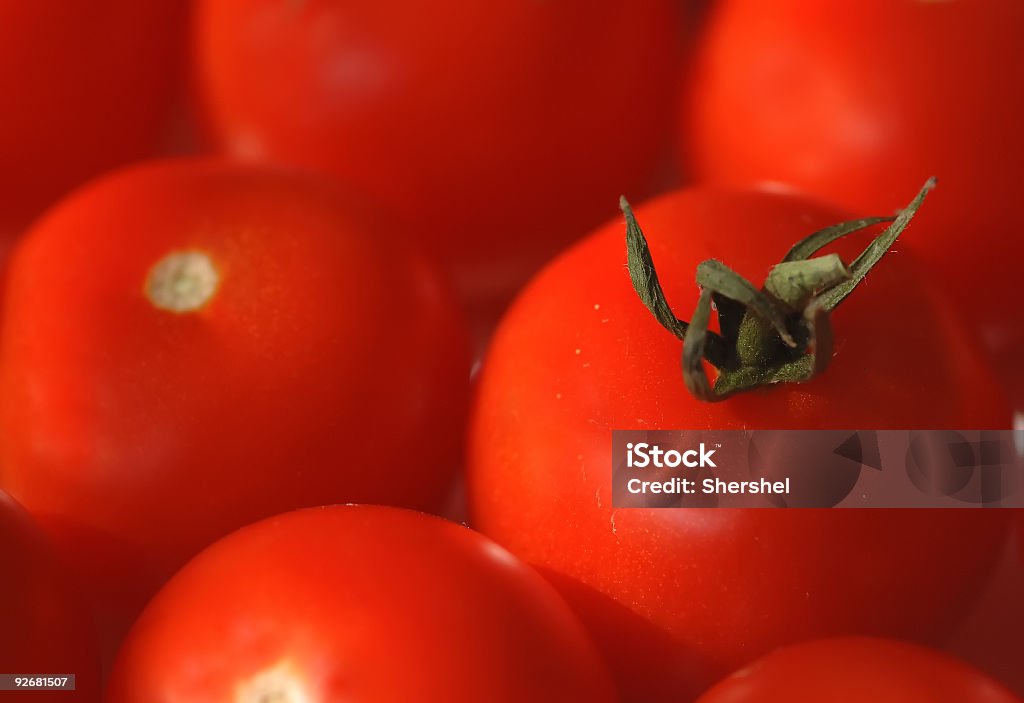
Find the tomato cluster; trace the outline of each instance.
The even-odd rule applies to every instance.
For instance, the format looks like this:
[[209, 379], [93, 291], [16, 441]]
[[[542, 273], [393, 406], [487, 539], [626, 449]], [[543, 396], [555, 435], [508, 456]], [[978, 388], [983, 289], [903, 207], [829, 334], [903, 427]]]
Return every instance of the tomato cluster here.
[[[1016, 0], [954, 0], [926, 3], [736, 0], [413, 2], [409, 0], [68, 0], [59, 3], [0, 0], [0, 260], [0, 700], [160, 703], [583, 701], [638, 703], [828, 701], [1012, 703], [1024, 694], [1024, 515], [1014, 510], [615, 508], [610, 456], [612, 430], [1009, 430], [1024, 409], [1024, 327], [1017, 314], [1014, 165], [1024, 159], [1024, 7]], [[820, 303], [839, 277], [791, 299], [767, 287], [737, 304], [711, 286], [764, 278], [797, 241], [838, 223], [877, 215], [822, 251], [839, 256], [837, 276], [868, 275], [834, 313]], [[8, 683], [75, 675], [75, 691], [8, 691]], [[706, 261], [723, 262], [733, 274], [709, 279]]]

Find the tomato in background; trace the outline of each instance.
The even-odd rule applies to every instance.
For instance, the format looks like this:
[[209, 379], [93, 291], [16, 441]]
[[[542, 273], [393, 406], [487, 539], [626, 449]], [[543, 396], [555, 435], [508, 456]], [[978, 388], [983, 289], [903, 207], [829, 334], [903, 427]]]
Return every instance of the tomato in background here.
[[536, 574], [478, 533], [435, 517], [377, 506], [338, 506], [310, 509], [272, 518], [238, 531], [207, 549], [176, 575], [145, 610], [123, 647], [111, 678], [108, 703], [148, 703], [288, 700], [315, 703], [343, 700], [438, 703], [584, 701], [593, 703], [614, 701], [613, 687], [594, 647], [557, 593]]
[[1019, 171], [1024, 156], [1024, 42], [1024, 4], [1016, 0], [950, 0], [943, 2], [868, 0], [854, 4], [833, 0], [724, 0], [712, 6], [683, 120], [682, 157], [695, 177], [707, 182], [737, 185], [780, 183], [831, 200], [853, 211], [883, 214], [892, 210], [892, 193], [912, 192], [925, 177], [938, 176], [943, 194], [921, 212], [921, 223], [929, 222], [929, 236], [908, 238], [905, 247], [918, 253], [974, 326], [973, 333], [992, 351], [1018, 406], [1024, 410], [1024, 329], [1019, 312], [1020, 287], [1016, 267], [1023, 254], [1021, 219], [1017, 210]]
[[617, 0], [568, 0], [545, 2], [455, 0], [442, 8], [428, 1], [312, 0], [295, 4], [277, 0], [200, 0], [196, 13], [195, 58], [198, 84], [213, 139], [222, 151], [243, 158], [279, 161], [317, 169], [374, 196], [419, 225], [417, 233], [458, 275], [460, 286], [484, 309], [503, 303], [540, 263], [613, 213], [620, 192], [651, 192], [668, 167], [680, 46], [688, 29], [676, 0], [624, 3]]
[[839, 638], [805, 643], [775, 651], [726, 679], [699, 698], [697, 703], [816, 703], [827, 700], [831, 703], [862, 703], [869, 700], [878, 703], [1021, 703], [1019, 699], [982, 673], [947, 655], [908, 643], [870, 638]]
[[[1019, 560], [1020, 536], [1016, 535], [1009, 542], [996, 570], [971, 613], [943, 645], [944, 650], [987, 673], [1001, 682], [1020, 696], [1024, 696], [1024, 670], [1021, 666], [1021, 654], [1024, 649], [1024, 564]], [[1015, 522], [1024, 511], [1015, 509]]]
[[160, 145], [178, 87], [188, 3], [182, 0], [43, 0], [34, 2], [0, 0], [0, 91], [4, 106], [0, 114], [0, 190], [4, 199], [0, 211], [0, 230], [23, 225], [45, 206], [85, 180], [111, 167], [151, 155]]
[[74, 692], [65, 691], [0, 694], [0, 698], [28, 699], [35, 703], [90, 703], [99, 701], [99, 662], [93, 623], [75, 593], [65, 570], [41, 531], [28, 514], [4, 492], [0, 491], [0, 564], [3, 568], [0, 588], [0, 674], [76, 675], [76, 688]]
[[[738, 429], [1009, 428], [1012, 414], [996, 383], [964, 337], [961, 325], [906, 253], [890, 253], [833, 315], [834, 357], [829, 368], [812, 382], [747, 392], [717, 403], [700, 403], [688, 394], [680, 372], [681, 343], [659, 325], [634, 292], [625, 265], [624, 222], [617, 219], [561, 256], [527, 286], [500, 325], [483, 365], [470, 431], [467, 488], [472, 524], [552, 579], [600, 641], [624, 692], [640, 700], [679, 701], [776, 646], [811, 638], [845, 634], [873, 634], [933, 641], [947, 633], [970, 605], [1000, 553], [1010, 513], [996, 510], [872, 510], [612, 509], [610, 433], [614, 429]], [[797, 239], [850, 217], [807, 199], [759, 192], [691, 188], [659, 198], [637, 211], [669, 303], [686, 320], [698, 297], [693, 274], [699, 262], [715, 257], [758, 284]], [[915, 218], [902, 238], [928, 237], [929, 229]], [[838, 247], [847, 262], [865, 240]], [[921, 211], [943, 196], [940, 185]]]
[[131, 612], [165, 577], [213, 540], [242, 525], [281, 511], [329, 502], [363, 501], [435, 509], [442, 505], [459, 461], [468, 393], [468, 346], [462, 317], [438, 272], [394, 235], [376, 215], [330, 185], [304, 175], [204, 160], [179, 160], [133, 167], [97, 181], [55, 207], [22, 241], [11, 262], [0, 361], [0, 484], [33, 513], [95, 590], [102, 607]]

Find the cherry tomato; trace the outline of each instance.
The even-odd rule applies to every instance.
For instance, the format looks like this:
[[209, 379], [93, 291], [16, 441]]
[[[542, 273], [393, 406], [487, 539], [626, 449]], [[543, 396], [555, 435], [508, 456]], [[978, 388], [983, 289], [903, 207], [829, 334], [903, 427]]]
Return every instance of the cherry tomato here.
[[34, 524], [27, 512], [5, 493], [0, 490], [0, 563], [3, 567], [3, 576], [0, 580], [0, 673], [11, 675], [75, 675], [75, 691], [39, 691], [5, 694], [17, 700], [22, 696], [38, 703], [99, 701], [99, 662], [93, 625], [68, 579], [68, 575], [38, 526]]
[[0, 113], [0, 191], [5, 195], [0, 230], [8, 221], [19, 225], [71, 188], [108, 168], [150, 155], [160, 144], [177, 87], [186, 4], [180, 0], [62, 0], [58, 2], [25, 2], [21, 0], [0, 0], [0, 95], [4, 95], [4, 108]]
[[869, 700], [879, 703], [1019, 703], [1019, 699], [982, 673], [951, 657], [926, 648], [898, 641], [869, 638], [838, 638], [800, 644], [776, 651], [731, 676], [699, 698], [698, 703], [810, 703], [825, 700], [835, 703], [859, 703]]
[[130, 168], [89, 186], [58, 206], [30, 232], [11, 260], [0, 371], [0, 484], [31, 510], [111, 607], [134, 604], [201, 548], [235, 528], [276, 512], [334, 501], [362, 501], [440, 509], [458, 461], [468, 393], [468, 341], [463, 321], [438, 273], [343, 193], [306, 176], [204, 160], [181, 160]]
[[111, 679], [108, 702], [306, 701], [313, 703], [344, 700], [445, 702], [511, 701], [613, 701], [613, 688], [598, 654], [579, 623], [550, 586], [505, 551], [469, 529], [437, 518], [402, 510], [372, 506], [337, 506], [293, 512], [244, 528], [210, 547], [183, 569], [148, 606], [121, 650]]
[[[744, 429], [1007, 428], [1012, 413], [991, 376], [909, 255], [891, 252], [832, 316], [835, 355], [828, 370], [810, 382], [742, 393], [717, 403], [700, 403], [688, 394], [680, 373], [680, 341], [663, 329], [638, 299], [625, 266], [624, 223], [618, 219], [558, 258], [521, 294], [499, 328], [483, 366], [469, 439], [468, 494], [474, 525], [553, 579], [602, 643], [626, 693], [642, 700], [678, 701], [775, 646], [815, 637], [861, 633], [932, 639], [946, 632], [969, 605], [995, 560], [1006, 531], [1008, 512], [968, 510], [655, 510], [611, 508], [612, 429]], [[699, 297], [693, 274], [700, 261], [715, 257], [758, 284], [797, 239], [850, 217], [807, 199], [760, 192], [692, 188], [667, 195], [638, 210], [668, 301], [685, 320]], [[865, 244], [854, 240], [837, 249], [847, 260]], [[928, 237], [927, 229], [913, 221], [903, 238]]]
[[419, 224], [418, 235], [459, 273], [460, 285], [480, 299], [502, 299], [550, 254], [612, 214], [621, 188], [648, 192], [656, 185], [671, 138], [678, 50], [686, 29], [675, 0], [625, 4], [616, 0], [576, 0], [545, 2], [455, 0], [439, 8], [428, 2], [361, 0], [315, 0], [296, 4], [271, 0], [203, 0], [198, 3], [195, 59], [198, 81], [213, 140], [223, 151], [239, 157], [280, 161], [318, 169], [374, 195]]
[[1019, 233], [1017, 168], [1024, 160], [1024, 43], [1024, 4], [1016, 0], [952, 0], [944, 2], [899, 2], [868, 0], [851, 5], [837, 0], [807, 3], [802, 0], [726, 0], [713, 5], [695, 76], [689, 85], [683, 140], [688, 168], [701, 180], [722, 184], [783, 183], [840, 204], [856, 212], [886, 213], [892, 209], [892, 193], [911, 192], [926, 177], [937, 175], [944, 194], [920, 215], [931, 236], [908, 238], [906, 247], [919, 253], [973, 325], [973, 334], [992, 351], [1020, 407], [1024, 409], [1024, 374], [1018, 361], [1024, 354], [1024, 325], [1020, 324], [1018, 262], [1024, 254]]

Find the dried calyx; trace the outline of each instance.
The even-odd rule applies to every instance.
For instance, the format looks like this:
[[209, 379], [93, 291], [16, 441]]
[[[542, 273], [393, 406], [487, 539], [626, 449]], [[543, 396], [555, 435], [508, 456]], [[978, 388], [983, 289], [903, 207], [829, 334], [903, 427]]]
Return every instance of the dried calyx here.
[[[872, 217], [837, 224], [810, 235], [793, 246], [780, 263], [773, 268], [760, 290], [720, 261], [708, 260], [698, 265], [696, 278], [701, 291], [695, 312], [688, 323], [677, 318], [669, 307], [655, 269], [648, 244], [624, 196], [619, 204], [626, 218], [627, 262], [633, 286], [644, 304], [664, 328], [683, 341], [682, 365], [685, 384], [693, 395], [702, 401], [717, 401], [739, 392], [775, 383], [807, 381], [824, 371], [832, 357], [829, 315], [863, 280], [867, 274], [887, 252], [912, 219], [936, 181], [929, 178], [912, 202], [894, 217]], [[884, 222], [890, 225], [848, 266], [835, 254], [810, 258], [822, 248], [844, 236]], [[710, 331], [708, 327], [713, 304], [718, 316], [720, 333]], [[708, 361], [718, 372], [712, 385], [701, 362]]]

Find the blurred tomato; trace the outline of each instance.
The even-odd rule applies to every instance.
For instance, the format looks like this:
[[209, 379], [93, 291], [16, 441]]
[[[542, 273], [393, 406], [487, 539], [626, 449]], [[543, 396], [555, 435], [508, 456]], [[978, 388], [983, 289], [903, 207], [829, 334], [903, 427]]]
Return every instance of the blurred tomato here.
[[698, 703], [850, 703], [869, 701], [876, 703], [1021, 703], [1012, 694], [980, 672], [953, 658], [925, 648], [897, 641], [866, 638], [843, 638], [804, 643], [776, 651], [733, 675], [699, 698]]
[[[944, 649], [998, 679], [1019, 695], [1024, 696], [1024, 669], [1021, 665], [1021, 654], [1024, 649], [1024, 565], [1018, 559], [1018, 546], [1014, 538], [1007, 547], [999, 565], [971, 613], [944, 645]], [[1019, 515], [1024, 514], [1022, 510], [1014, 510]]]
[[441, 519], [395, 509], [366, 506], [337, 506], [290, 513], [246, 528], [210, 547], [179, 573], [145, 610], [120, 653], [110, 685], [109, 703], [147, 703], [245, 701], [351, 701], [446, 703], [580, 701], [594, 703], [614, 700], [611, 682], [582, 627], [550, 586], [505, 551], [474, 532]]
[[0, 699], [29, 700], [33, 703], [90, 703], [99, 700], [99, 668], [93, 624], [74, 591], [67, 574], [39, 529], [24, 510], [5, 493], [0, 490], [0, 564], [3, 568], [0, 587], [0, 673], [26, 675], [76, 675], [76, 691], [44, 692], [40, 691], [0, 694]]
[[20, 225], [69, 189], [108, 168], [152, 154], [161, 140], [178, 83], [187, 3], [183, 0], [43, 0], [0, 0], [0, 91], [4, 106], [0, 113], [0, 189], [4, 201], [0, 209], [0, 231], [8, 223]]
[[456, 0], [442, 6], [424, 1], [313, 0], [289, 3], [278, 0], [200, 0], [198, 7], [195, 52], [199, 83], [212, 134], [223, 151], [244, 158], [277, 160], [318, 169], [377, 197], [419, 224], [416, 233], [459, 273], [460, 284], [486, 307], [505, 298], [542, 260], [613, 213], [620, 192], [650, 192], [660, 175], [671, 138], [678, 53], [686, 30], [676, 0], [624, 3], [617, 0], [566, 0], [546, 2]]
[[311, 177], [210, 161], [182, 160], [135, 167], [100, 180], [66, 200], [41, 220], [17, 249], [11, 264], [0, 368], [0, 484], [31, 510], [111, 606], [130, 606], [206, 544], [237, 527], [283, 510], [329, 502], [363, 501], [439, 509], [458, 463], [468, 391], [468, 353], [464, 323], [436, 271], [343, 194]]
[[[624, 689], [639, 700], [678, 701], [775, 646], [815, 637], [862, 633], [932, 640], [946, 633], [971, 603], [998, 556], [1009, 516], [1005, 511], [943, 510], [669, 510], [613, 509], [610, 487], [612, 429], [740, 429], [1007, 428], [1012, 416], [993, 379], [965, 339], [961, 328], [908, 256], [890, 253], [833, 315], [835, 356], [826, 372], [812, 381], [743, 393], [718, 403], [700, 403], [688, 394], [680, 372], [681, 342], [661, 327], [636, 296], [625, 266], [624, 223], [612, 222], [556, 260], [521, 294], [500, 326], [484, 364], [470, 432], [468, 494], [473, 524], [528, 562], [540, 567], [561, 589], [600, 640]], [[817, 229], [850, 218], [807, 199], [756, 192], [692, 189], [667, 195], [638, 210], [667, 298], [685, 320], [697, 301], [694, 270], [700, 261], [716, 257], [758, 284], [794, 242]], [[915, 219], [903, 237], [928, 237], [929, 230]], [[862, 239], [837, 248], [848, 257], [865, 243]]]
[[1018, 206], [1018, 165], [1024, 161], [1024, 4], [1018, 0], [950, 0], [943, 2], [868, 0], [852, 4], [835, 0], [725, 0], [714, 4], [684, 122], [684, 158], [696, 177], [717, 183], [738, 184], [777, 182], [830, 199], [856, 212], [885, 213], [892, 209], [892, 193], [912, 192], [925, 177], [938, 176], [943, 192], [920, 214], [921, 222], [930, 221], [929, 236], [908, 238], [906, 247], [919, 253], [974, 325], [974, 332], [993, 352], [1020, 406], [1024, 409], [1024, 329], [1019, 312], [1019, 276], [1015, 269], [1024, 251]]

